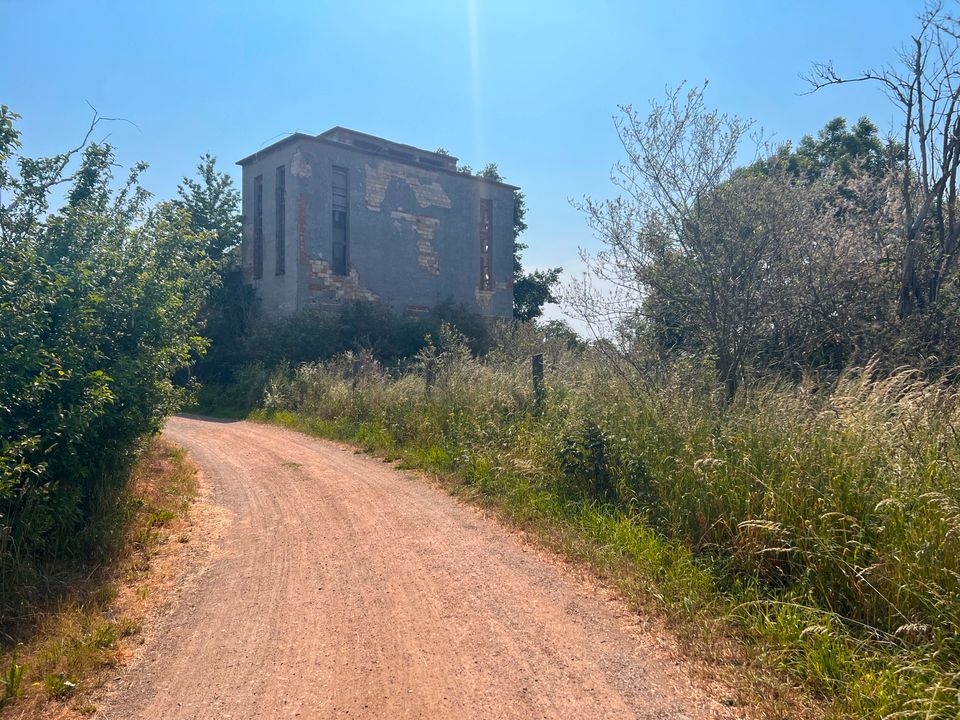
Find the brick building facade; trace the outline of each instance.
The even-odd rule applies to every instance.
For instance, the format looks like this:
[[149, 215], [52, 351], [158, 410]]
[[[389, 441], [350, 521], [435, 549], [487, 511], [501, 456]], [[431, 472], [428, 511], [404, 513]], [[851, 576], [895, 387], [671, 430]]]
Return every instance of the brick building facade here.
[[316, 136], [296, 133], [237, 162], [242, 167], [243, 225], [242, 255], [245, 281], [255, 287], [264, 316], [287, 314], [304, 308], [360, 300], [384, 303], [403, 313], [424, 313], [442, 302], [452, 302], [487, 316], [511, 316], [512, 304], [514, 186], [457, 173], [457, 159], [338, 127]]

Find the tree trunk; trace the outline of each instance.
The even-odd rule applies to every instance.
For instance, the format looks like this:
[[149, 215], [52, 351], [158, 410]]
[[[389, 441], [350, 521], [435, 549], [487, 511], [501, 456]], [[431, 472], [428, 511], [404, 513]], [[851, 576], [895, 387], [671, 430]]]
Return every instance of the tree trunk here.
[[907, 240], [902, 263], [901, 280], [898, 307], [898, 318], [904, 319], [912, 314], [915, 309], [917, 283], [916, 270], [916, 239], [912, 234]]
[[738, 364], [728, 351], [720, 350], [715, 364], [718, 381], [724, 386], [725, 401], [728, 405], [733, 400], [738, 389], [738, 375], [739, 369]]

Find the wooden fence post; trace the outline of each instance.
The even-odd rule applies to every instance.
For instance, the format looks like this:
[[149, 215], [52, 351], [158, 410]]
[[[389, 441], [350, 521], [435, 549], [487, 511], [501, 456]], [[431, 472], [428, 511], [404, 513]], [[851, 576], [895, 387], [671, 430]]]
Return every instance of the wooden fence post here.
[[430, 357], [425, 360], [424, 367], [425, 396], [428, 400], [431, 398], [435, 372], [435, 358]]
[[543, 353], [532, 355], [531, 362], [535, 414], [539, 416], [542, 412], [545, 397], [544, 376]]
[[355, 359], [352, 365], [352, 389], [354, 392], [356, 391], [360, 376], [362, 372], [363, 366], [362, 362]]

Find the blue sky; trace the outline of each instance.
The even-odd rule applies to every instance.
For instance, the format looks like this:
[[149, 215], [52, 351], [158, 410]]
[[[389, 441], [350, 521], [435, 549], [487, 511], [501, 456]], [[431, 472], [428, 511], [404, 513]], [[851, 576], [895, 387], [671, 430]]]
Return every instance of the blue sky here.
[[596, 244], [569, 198], [610, 195], [609, 171], [622, 154], [611, 122], [619, 104], [642, 105], [683, 81], [711, 81], [707, 102], [727, 112], [752, 118], [778, 141], [797, 140], [835, 116], [869, 116], [886, 132], [897, 121], [891, 105], [877, 89], [853, 85], [806, 96], [799, 76], [816, 60], [833, 60], [839, 68], [857, 69], [889, 62], [912, 31], [922, 3], [910, 0], [754, 1], [528, 2], [524, 0], [438, 0], [427, 2], [72, 2], [0, 0], [0, 44], [6, 58], [0, 76], [0, 101], [21, 114], [26, 153], [53, 153], [77, 142], [90, 118], [87, 100], [104, 115], [127, 118], [137, 127], [117, 122], [103, 126], [125, 166], [142, 159], [151, 164], [144, 183], [161, 198], [171, 197], [181, 176], [191, 173], [201, 153], [211, 152], [239, 179], [234, 161], [293, 130], [316, 133], [338, 124], [430, 149], [442, 146], [476, 168], [494, 160], [508, 181], [523, 187], [528, 201], [527, 265], [579, 271], [578, 247]]

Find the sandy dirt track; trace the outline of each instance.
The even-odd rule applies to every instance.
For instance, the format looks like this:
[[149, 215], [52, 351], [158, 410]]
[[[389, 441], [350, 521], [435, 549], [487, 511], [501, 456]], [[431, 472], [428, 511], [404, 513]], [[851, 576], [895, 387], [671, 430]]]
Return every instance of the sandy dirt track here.
[[272, 426], [177, 417], [170, 420], [164, 435], [190, 452], [210, 489], [210, 503], [226, 510], [213, 553], [185, 579], [172, 606], [107, 698], [97, 717], [109, 720], [179, 718], [690, 718], [728, 717], [733, 711], [687, 676], [684, 665], [655, 638], [641, 631], [633, 615], [612, 595], [529, 546], [509, 530], [412, 474], [330, 443]]

